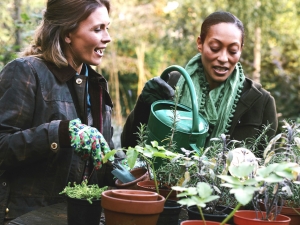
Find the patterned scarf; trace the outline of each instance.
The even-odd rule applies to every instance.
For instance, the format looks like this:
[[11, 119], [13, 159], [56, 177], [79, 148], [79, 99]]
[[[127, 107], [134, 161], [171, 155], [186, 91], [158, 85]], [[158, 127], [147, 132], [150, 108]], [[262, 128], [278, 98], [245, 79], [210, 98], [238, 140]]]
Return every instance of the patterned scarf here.
[[[199, 113], [203, 115], [203, 117], [207, 119], [209, 126], [208, 137], [206, 141], [206, 147], [210, 145], [210, 138], [219, 137], [222, 133], [227, 134], [231, 125], [233, 115], [235, 111], [238, 100], [239, 100], [245, 78], [241, 64], [237, 63], [236, 67], [228, 79], [218, 87], [212, 90], [209, 90], [209, 85], [204, 74], [201, 58], [201, 54], [198, 54], [189, 61], [185, 68], [191, 78], [195, 88], [199, 110]], [[189, 107], [192, 107], [190, 93], [184, 77], [182, 75], [177, 84], [179, 88], [180, 99], [179, 100], [180, 103]]]

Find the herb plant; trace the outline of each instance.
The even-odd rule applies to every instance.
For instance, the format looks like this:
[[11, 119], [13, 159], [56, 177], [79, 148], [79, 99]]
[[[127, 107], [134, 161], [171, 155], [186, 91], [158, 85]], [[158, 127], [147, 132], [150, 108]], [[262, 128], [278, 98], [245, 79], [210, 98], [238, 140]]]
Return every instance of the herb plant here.
[[103, 191], [107, 190], [108, 187], [106, 186], [102, 188], [101, 188], [96, 184], [88, 185], [87, 182], [89, 181], [85, 180], [80, 184], [73, 183], [73, 186], [71, 186], [71, 182], [69, 182], [67, 186], [58, 194], [64, 194], [71, 198], [84, 199], [85, 199], [91, 204], [92, 204], [92, 200], [99, 199], [101, 198], [101, 195]]

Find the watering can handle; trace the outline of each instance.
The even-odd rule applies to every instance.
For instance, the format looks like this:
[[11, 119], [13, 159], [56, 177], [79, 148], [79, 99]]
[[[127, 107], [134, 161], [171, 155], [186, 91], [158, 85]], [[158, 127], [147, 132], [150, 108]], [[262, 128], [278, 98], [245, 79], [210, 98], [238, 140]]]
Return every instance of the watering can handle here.
[[199, 123], [198, 108], [198, 103], [197, 101], [195, 89], [192, 81], [189, 74], [187, 72], [183, 67], [177, 65], [173, 65], [168, 67], [163, 71], [163, 72], [160, 77], [164, 80], [167, 81], [168, 79], [169, 73], [173, 71], [177, 71], [181, 73], [185, 79], [187, 83], [190, 92], [192, 103], [192, 112], [193, 118], [192, 129], [192, 133], [199, 133], [200, 131], [199, 127], [200, 121]]

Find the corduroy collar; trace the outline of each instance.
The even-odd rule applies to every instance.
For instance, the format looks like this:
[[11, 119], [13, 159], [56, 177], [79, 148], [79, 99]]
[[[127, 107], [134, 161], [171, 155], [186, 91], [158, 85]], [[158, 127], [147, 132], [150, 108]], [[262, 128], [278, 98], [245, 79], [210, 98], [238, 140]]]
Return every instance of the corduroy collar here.
[[66, 67], [60, 67], [62, 68], [57, 67], [54, 63], [46, 61], [45, 62], [45, 63], [50, 71], [51, 71], [58, 80], [63, 83], [69, 80], [76, 75], [76, 71], [69, 65]]

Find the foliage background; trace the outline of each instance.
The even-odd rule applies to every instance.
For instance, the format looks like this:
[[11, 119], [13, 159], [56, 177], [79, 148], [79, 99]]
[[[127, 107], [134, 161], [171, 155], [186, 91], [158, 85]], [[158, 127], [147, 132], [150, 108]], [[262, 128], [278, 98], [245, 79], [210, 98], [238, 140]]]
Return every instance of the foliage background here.
[[[205, 0], [151, 0], [111, 0], [112, 5], [110, 33], [113, 39], [106, 50], [102, 66], [97, 68], [109, 81], [111, 95], [115, 104], [114, 117], [116, 124], [122, 125], [135, 103], [138, 94], [147, 80], [155, 76], [159, 76], [166, 67], [174, 64], [185, 66], [188, 60], [197, 53], [196, 44], [196, 39], [199, 34], [202, 21], [207, 15], [217, 10], [225, 10], [231, 12], [243, 21], [246, 31], [246, 37], [245, 44], [241, 59], [246, 76], [256, 79], [275, 97], [279, 121], [286, 119], [296, 119], [300, 117], [300, 33], [300, 0], [246, 0], [242, 1], [228, 0], [209, 1]], [[1, 26], [0, 33], [0, 70], [8, 62], [17, 57], [17, 53], [30, 42], [33, 36], [34, 30], [42, 17], [42, 12], [47, 0], [7, 0], [0, 2], [0, 22]], [[253, 77], [258, 72], [259, 77]]]

